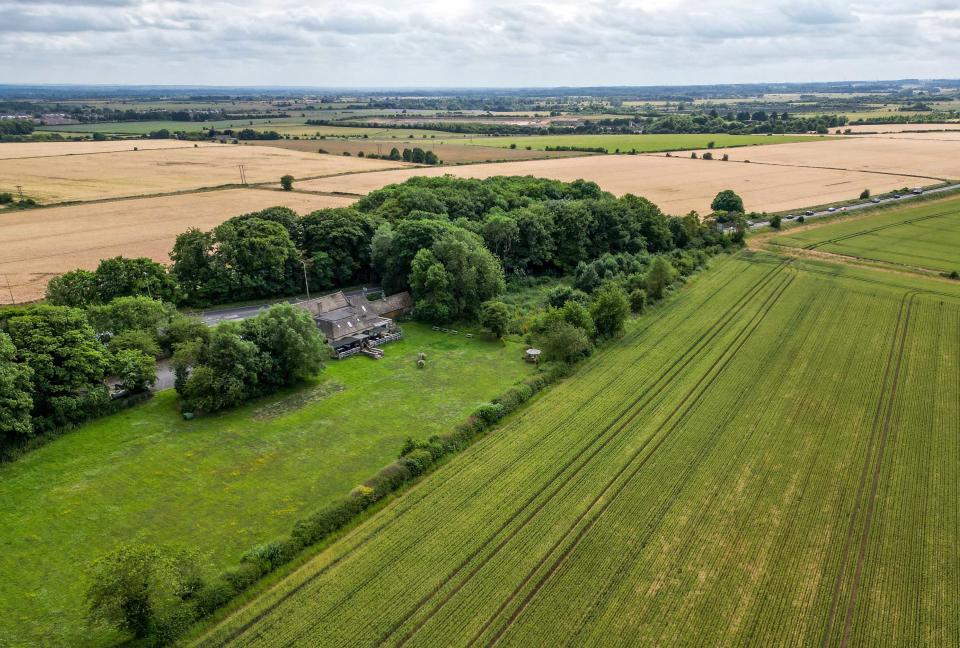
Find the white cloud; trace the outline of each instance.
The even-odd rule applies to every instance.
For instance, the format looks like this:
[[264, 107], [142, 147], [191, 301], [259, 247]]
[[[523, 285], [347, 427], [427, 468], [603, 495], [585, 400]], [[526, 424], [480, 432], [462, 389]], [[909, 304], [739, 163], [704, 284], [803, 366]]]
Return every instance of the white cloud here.
[[84, 0], [69, 2], [0, 0], [0, 82], [50, 82], [311, 85], [315, 86], [626, 85], [956, 76], [955, 62], [960, 59], [960, 10], [952, 0], [843, 2], [832, 0], [745, 2], [730, 0], [415, 0], [408, 2], [365, 0], [350, 3], [323, 1], [214, 0], [202, 3], [183, 0]]

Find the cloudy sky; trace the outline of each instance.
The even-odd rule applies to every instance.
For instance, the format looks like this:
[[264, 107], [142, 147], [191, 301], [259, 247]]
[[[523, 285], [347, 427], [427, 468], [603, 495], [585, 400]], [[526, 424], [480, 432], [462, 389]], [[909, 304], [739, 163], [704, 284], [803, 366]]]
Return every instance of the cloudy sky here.
[[870, 0], [863, 2], [809, 0], [408, 0], [272, 1], [264, 0], [81, 0], [50, 2], [43, 0], [0, 0], [0, 83], [105, 83], [341, 86], [487, 86], [628, 85], [960, 77], [960, 0]]

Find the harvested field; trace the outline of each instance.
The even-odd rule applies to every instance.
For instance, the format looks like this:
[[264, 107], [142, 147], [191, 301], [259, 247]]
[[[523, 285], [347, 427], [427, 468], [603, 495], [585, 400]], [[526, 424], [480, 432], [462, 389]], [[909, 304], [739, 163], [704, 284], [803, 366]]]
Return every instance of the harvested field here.
[[481, 146], [466, 146], [441, 142], [434, 140], [410, 140], [329, 139], [325, 140], [281, 140], [249, 142], [249, 144], [268, 146], [313, 153], [323, 149], [332, 154], [337, 155], [348, 152], [355, 157], [361, 151], [365, 154], [388, 155], [393, 147], [400, 149], [418, 147], [435, 152], [445, 165], [520, 160], [583, 156], [581, 152], [547, 152], [540, 150], [529, 150]]
[[519, 148], [529, 147], [543, 149], [548, 146], [555, 147], [601, 148], [610, 153], [673, 151], [702, 147], [707, 147], [709, 142], [714, 142], [716, 147], [733, 147], [782, 144], [793, 142], [824, 141], [826, 137], [802, 135], [734, 135], [722, 133], [718, 134], [652, 134], [596, 135], [585, 134], [528, 136], [508, 136], [464, 139], [462, 143], [507, 147], [515, 145]]
[[[730, 187], [741, 194], [748, 210], [772, 212], [855, 198], [865, 187], [876, 193], [923, 183], [910, 177], [822, 169], [724, 163], [677, 157], [614, 155], [476, 165], [450, 168], [424, 168], [350, 175], [302, 182], [297, 184], [297, 189], [327, 192], [341, 192], [362, 195], [388, 184], [398, 183], [414, 176], [436, 176], [449, 174], [460, 177], [483, 178], [500, 175], [530, 175], [568, 181], [583, 179], [595, 181], [604, 189], [618, 195], [632, 193], [649, 198], [669, 214], [680, 215], [695, 209], [702, 214], [710, 212], [709, 205], [717, 192]], [[750, 152], [758, 151], [769, 147], [750, 148]], [[828, 143], [819, 142], [811, 146], [821, 146]]]
[[247, 183], [278, 182], [281, 175], [290, 174], [299, 177], [313, 177], [355, 172], [407, 167], [404, 163], [312, 154], [265, 147], [245, 147], [227, 144], [170, 149], [128, 151], [88, 155], [0, 160], [0, 191], [13, 191], [17, 185], [22, 185], [24, 193], [46, 203], [148, 195], [241, 183], [238, 165], [243, 164]]
[[924, 184], [923, 179], [960, 179], [960, 141], [949, 141], [941, 139], [878, 137], [857, 137], [826, 141], [767, 146], [747, 149], [737, 148], [717, 149], [712, 152], [715, 158], [728, 154], [731, 161], [740, 162], [747, 160], [753, 163], [778, 164], [805, 167], [823, 167], [872, 172], [920, 176], [922, 181], [914, 181], [901, 186]]
[[[133, 151], [134, 147], [145, 150], [193, 148], [194, 142], [168, 139], [164, 140], [133, 140], [113, 141], [41, 142], [19, 143], [6, 143], [0, 144], [0, 160], [5, 159], [108, 153], [113, 152]], [[216, 146], [209, 143], [197, 143], [201, 146]]]
[[321, 208], [349, 205], [352, 199], [262, 189], [232, 189], [170, 196], [116, 201], [21, 211], [0, 215], [0, 273], [5, 281], [0, 286], [0, 304], [11, 301], [6, 285], [9, 281], [15, 302], [33, 301], [42, 297], [48, 280], [52, 277], [75, 268], [95, 269], [100, 259], [120, 255], [131, 257], [146, 256], [163, 263], [169, 263], [168, 254], [177, 235], [191, 227], [209, 229], [232, 216], [276, 205], [285, 205], [303, 214]]
[[960, 123], [941, 123], [939, 124], [930, 123], [926, 124], [887, 124], [865, 125], [856, 125], [843, 127], [844, 132], [849, 128], [853, 134], [866, 133], [887, 133], [918, 132], [945, 130], [960, 130]]
[[690, 283], [682, 295], [635, 323], [619, 343], [594, 355], [571, 377], [321, 551], [314, 558], [219, 624], [195, 644], [205, 648], [295, 646], [956, 646], [960, 641], [960, 620], [954, 608], [960, 584], [955, 548], [960, 536], [957, 508], [960, 322], [959, 289], [918, 279], [894, 280], [880, 273], [748, 254], [716, 261], [714, 269]]

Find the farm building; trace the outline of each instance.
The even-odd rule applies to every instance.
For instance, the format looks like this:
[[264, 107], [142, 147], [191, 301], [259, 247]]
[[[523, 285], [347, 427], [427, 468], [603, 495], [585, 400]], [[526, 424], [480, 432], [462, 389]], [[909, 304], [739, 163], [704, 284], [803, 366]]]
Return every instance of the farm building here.
[[331, 347], [335, 358], [340, 359], [361, 353], [380, 358], [384, 353], [377, 347], [402, 337], [402, 331], [392, 319], [409, 311], [413, 305], [409, 293], [403, 292], [370, 302], [364, 295], [345, 295], [342, 291], [333, 294], [297, 303], [299, 307], [309, 311]]

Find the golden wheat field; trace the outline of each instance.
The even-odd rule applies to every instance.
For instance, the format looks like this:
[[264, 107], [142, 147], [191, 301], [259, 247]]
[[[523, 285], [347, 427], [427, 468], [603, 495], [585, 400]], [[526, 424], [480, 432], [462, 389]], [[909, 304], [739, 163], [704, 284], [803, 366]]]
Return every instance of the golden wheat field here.
[[868, 133], [882, 133], [880, 134], [893, 133], [926, 132], [939, 131], [960, 130], [960, 123], [956, 122], [949, 122], [947, 123], [909, 124], [897, 124], [857, 125], [842, 127], [845, 132], [848, 128], [853, 134]]
[[[43, 157], [70, 155], [82, 155], [132, 151], [136, 148], [140, 150], [148, 150], [194, 148], [195, 143], [191, 142], [168, 139], [149, 139], [143, 140], [106, 141], [44, 142], [3, 143], [0, 147], [0, 159]], [[197, 142], [198, 146], [220, 146], [216, 144], [203, 142]]]
[[308, 153], [269, 147], [250, 147], [227, 144], [192, 147], [110, 152], [93, 155], [67, 155], [13, 159], [0, 159], [0, 191], [12, 191], [20, 184], [24, 193], [44, 203], [51, 203], [158, 194], [241, 183], [241, 164], [247, 183], [278, 182], [281, 176], [288, 174], [298, 177], [312, 177], [404, 167], [404, 163]]
[[36, 300], [43, 296], [46, 284], [51, 277], [76, 268], [95, 269], [100, 259], [121, 255], [129, 257], [145, 256], [169, 264], [168, 254], [176, 235], [192, 227], [208, 229], [235, 215], [277, 205], [287, 206], [302, 214], [318, 209], [349, 205], [353, 199], [262, 189], [230, 189], [171, 196], [123, 200], [5, 213], [0, 220], [0, 295], [0, 304], [9, 303], [11, 290], [16, 302]]
[[[559, 159], [472, 165], [448, 168], [423, 168], [348, 175], [306, 181], [297, 185], [299, 189], [322, 192], [340, 192], [362, 195], [388, 184], [400, 182], [415, 176], [438, 176], [449, 174], [459, 177], [483, 178], [501, 175], [530, 175], [570, 181], [581, 178], [597, 182], [604, 189], [618, 195], [633, 193], [650, 199], [668, 213], [678, 215], [694, 210], [702, 214], [710, 211], [710, 203], [718, 191], [730, 188], [741, 194], [748, 210], [773, 212], [856, 198], [865, 187], [878, 192], [924, 183], [910, 177], [854, 171], [763, 165], [736, 164], [679, 157], [609, 155]], [[748, 150], [750, 154], [770, 147], [755, 147]], [[805, 146], [805, 144], [789, 144], [784, 146]]]
[[[919, 133], [906, 136], [865, 136], [807, 143], [777, 144], [763, 147], [718, 149], [712, 151], [713, 157], [718, 158], [725, 154], [729, 155], [730, 161], [790, 165], [808, 167], [821, 167], [916, 176], [921, 178], [907, 185], [930, 184], [923, 179], [947, 180], [960, 179], [960, 138], [952, 139], [950, 133]], [[690, 155], [686, 152], [673, 155]]]

